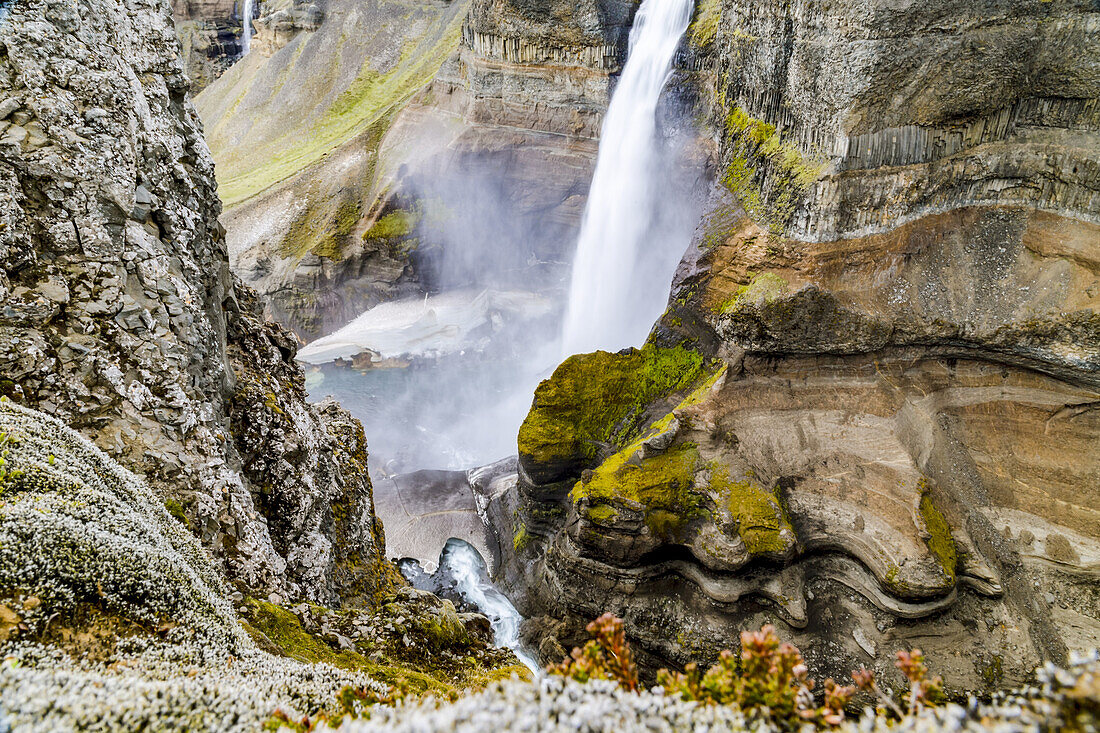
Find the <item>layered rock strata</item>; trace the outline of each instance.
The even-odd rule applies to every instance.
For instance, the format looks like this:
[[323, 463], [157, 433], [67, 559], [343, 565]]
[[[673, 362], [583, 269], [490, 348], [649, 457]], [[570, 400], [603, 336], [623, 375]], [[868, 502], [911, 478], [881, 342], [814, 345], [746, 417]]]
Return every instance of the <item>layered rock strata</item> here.
[[[257, 53], [209, 89], [196, 101], [206, 123], [228, 209], [224, 218], [234, 270], [260, 291], [269, 313], [307, 341], [332, 331], [377, 303], [444, 287], [471, 286], [468, 272], [446, 279], [439, 274], [449, 249], [448, 229], [485, 227], [482, 239], [500, 241], [501, 270], [537, 272], [565, 261], [581, 215], [611, 76], [620, 64], [633, 6], [623, 2], [542, 8], [485, 3], [431, 4], [418, 8], [411, 23], [405, 6], [386, 2], [359, 4], [329, 2], [317, 31], [302, 33], [272, 52], [263, 42], [267, 20], [258, 23]], [[349, 27], [359, 29], [334, 60], [330, 51]], [[455, 211], [478, 221], [454, 223]]]
[[858, 9], [828, 3], [756, 4], [728, 2], [701, 5], [689, 41], [702, 107], [712, 116], [724, 163], [707, 214], [677, 276], [670, 305], [643, 351], [572, 357], [540, 388], [519, 437], [520, 467], [509, 579], [535, 578], [527, 609], [566, 641], [579, 620], [608, 610], [623, 616], [649, 663], [682, 663], [732, 645], [737, 629], [779, 620], [813, 665], [836, 675], [860, 663], [884, 667], [894, 649], [915, 645], [944, 662], [944, 678], [964, 689], [992, 688], [1021, 681], [1037, 663], [1096, 645], [1100, 632], [1097, 604], [1100, 406], [1100, 229], [1096, 220], [1097, 13], [1086, 4], [1027, 6], [988, 3], [980, 10], [939, 3], [904, 10], [886, 3]]
[[[242, 37], [244, 20], [241, 16], [244, 3], [237, 0], [172, 0], [172, 10], [177, 34], [181, 42], [184, 70], [191, 83], [191, 93], [197, 93], [214, 81], [240, 58], [244, 52]], [[256, 11], [262, 10], [263, 2], [255, 2]]]
[[393, 582], [393, 569], [383, 562], [381, 528], [373, 516], [362, 428], [336, 405], [308, 406], [291, 335], [263, 320], [253, 293], [230, 276], [211, 159], [187, 93], [188, 86], [168, 7], [159, 3], [132, 6], [108, 2], [98, 11], [64, 0], [52, 0], [13, 7], [1, 28], [0, 85], [4, 95], [0, 142], [0, 294], [0, 390], [11, 400], [49, 412], [91, 437], [97, 446], [131, 470], [144, 475], [199, 536], [230, 577], [252, 591], [329, 602], [370, 595]]

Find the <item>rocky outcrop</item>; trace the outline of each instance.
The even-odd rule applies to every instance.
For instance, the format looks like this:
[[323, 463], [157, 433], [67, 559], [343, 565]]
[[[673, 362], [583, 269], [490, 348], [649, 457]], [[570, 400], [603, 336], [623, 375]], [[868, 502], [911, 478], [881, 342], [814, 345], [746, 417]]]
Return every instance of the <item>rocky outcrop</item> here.
[[324, 18], [324, 12], [318, 3], [307, 0], [293, 0], [288, 7], [275, 8], [269, 13], [262, 12], [254, 22], [256, 34], [252, 39], [250, 50], [268, 57], [287, 45], [298, 35], [303, 32], [310, 32], [318, 30]]
[[[295, 721], [324, 711], [337, 719], [353, 709], [344, 695], [354, 694], [361, 703], [389, 698], [394, 690], [363, 673], [415, 675], [415, 684], [438, 691], [486, 685], [492, 679], [528, 674], [509, 651], [493, 647], [489, 619], [475, 613], [458, 613], [452, 603], [406, 586], [386, 596], [385, 603], [339, 611], [304, 602], [286, 608], [230, 590], [173, 499], [163, 500], [144, 482], [57, 419], [6, 400], [0, 403], [0, 643], [5, 659], [0, 677], [3, 723], [15, 730], [130, 730], [141, 728], [246, 732], [272, 726], [275, 712]], [[460, 665], [439, 664], [440, 657], [462, 660]]]
[[1100, 630], [1097, 608], [1100, 399], [1100, 256], [1096, 198], [1097, 100], [1095, 7], [1071, 3], [1040, 8], [989, 2], [979, 10], [939, 2], [920, 6], [727, 2], [701, 5], [688, 41], [702, 108], [712, 117], [723, 163], [710, 206], [678, 274], [668, 310], [642, 351], [572, 357], [539, 388], [519, 438], [518, 520], [496, 520], [500, 532], [516, 534], [503, 576], [530, 589], [525, 611], [549, 616], [532, 626], [568, 637], [578, 621], [608, 610], [622, 616], [649, 666], [712, 656], [740, 629], [779, 621], [813, 666], [835, 675], [861, 663], [882, 666], [895, 648], [917, 645], [945, 663], [944, 678], [966, 690], [1018, 684], [1037, 663], [1096, 645]]
[[[242, 39], [243, 27], [243, 2], [239, 0], [172, 0], [172, 10], [177, 34], [181, 42], [184, 70], [191, 83], [191, 93], [197, 93], [215, 80], [245, 54]], [[254, 3], [255, 12], [261, 11], [263, 4], [262, 0]]]
[[99, 448], [145, 478], [175, 506], [232, 579], [251, 591], [330, 602], [370, 595], [393, 581], [393, 569], [383, 562], [381, 528], [374, 520], [362, 428], [336, 405], [308, 406], [291, 336], [262, 319], [254, 295], [230, 276], [211, 159], [187, 93], [187, 82], [167, 6], [105, 2], [99, 13], [65, 0], [52, 0], [13, 7], [3, 26], [0, 83], [4, 93], [0, 164], [0, 294], [0, 390], [14, 401], [46, 411], [90, 436]]

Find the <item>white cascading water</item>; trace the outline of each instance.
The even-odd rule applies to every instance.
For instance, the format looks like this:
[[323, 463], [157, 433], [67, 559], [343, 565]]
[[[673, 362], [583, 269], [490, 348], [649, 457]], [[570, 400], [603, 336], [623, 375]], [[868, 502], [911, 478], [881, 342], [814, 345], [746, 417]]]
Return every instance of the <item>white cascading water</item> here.
[[495, 645], [511, 649], [525, 666], [538, 676], [541, 672], [538, 663], [523, 647], [519, 638], [519, 626], [523, 618], [509, 600], [486, 580], [484, 564], [475, 549], [468, 543], [450, 540], [445, 548], [439, 568], [450, 574], [460, 595], [489, 619], [493, 630]]
[[612, 350], [639, 345], [666, 304], [668, 282], [639, 276], [641, 249], [660, 201], [660, 178], [668, 172], [660, 170], [656, 117], [658, 100], [669, 77], [677, 47], [690, 22], [694, 0], [643, 0], [631, 30], [627, 60], [612, 98], [602, 129], [596, 166], [575, 255], [563, 339], [564, 355], [601, 349]]
[[251, 27], [254, 3], [254, 0], [243, 0], [242, 25], [242, 34], [241, 38], [242, 48], [242, 56], [249, 54], [252, 34], [252, 27]]

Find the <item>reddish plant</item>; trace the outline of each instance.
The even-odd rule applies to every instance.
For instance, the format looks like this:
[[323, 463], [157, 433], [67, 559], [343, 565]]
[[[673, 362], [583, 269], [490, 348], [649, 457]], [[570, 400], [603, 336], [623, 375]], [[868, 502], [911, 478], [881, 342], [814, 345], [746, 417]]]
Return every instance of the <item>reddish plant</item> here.
[[[793, 729], [810, 720], [830, 727], [844, 721], [844, 710], [855, 691], [855, 687], [838, 685], [830, 679], [824, 683], [824, 704], [818, 708], [811, 693], [815, 682], [808, 677], [808, 669], [798, 649], [788, 643], [781, 643], [772, 626], [767, 625], [758, 632], [742, 632], [741, 637], [742, 652], [739, 656], [727, 650], [720, 654], [718, 662], [704, 673], [693, 663], [686, 666], [683, 673], [663, 669], [658, 672], [657, 683], [669, 694], [708, 704], [735, 705], [749, 715], [766, 716], [782, 728]], [[582, 682], [592, 679], [612, 679], [628, 690], [637, 690], [637, 673], [623, 630], [622, 621], [606, 613], [587, 627], [588, 631], [596, 637], [561, 663], [547, 669], [551, 673], [565, 675]]]
[[585, 682], [591, 679], [604, 679], [616, 681], [620, 686], [629, 691], [638, 691], [637, 668], [633, 661], [631, 650], [626, 640], [622, 620], [609, 613], [605, 613], [586, 627], [587, 632], [594, 637], [582, 649], [574, 648], [570, 656], [561, 663], [547, 668], [547, 672], [569, 677], [580, 682]]
[[[908, 651], [897, 651], [895, 665], [906, 678], [910, 686], [906, 701], [909, 714], [918, 712], [925, 707], [935, 705], [942, 693], [942, 679], [938, 676], [929, 678], [923, 654], [919, 648]], [[878, 699], [880, 706], [890, 709], [899, 717], [904, 717], [905, 712], [886, 694], [878, 686], [873, 672], [864, 668], [852, 673], [853, 680], [858, 689], [871, 693]]]

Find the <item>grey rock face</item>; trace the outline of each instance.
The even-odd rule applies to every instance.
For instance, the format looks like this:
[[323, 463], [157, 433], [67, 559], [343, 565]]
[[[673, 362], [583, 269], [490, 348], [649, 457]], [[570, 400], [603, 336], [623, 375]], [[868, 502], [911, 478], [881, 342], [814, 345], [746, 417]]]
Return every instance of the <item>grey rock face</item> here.
[[[1100, 204], [1100, 173], [1095, 156], [1100, 86], [1096, 5], [1088, 0], [1033, 4], [989, 0], [964, 6], [954, 2], [876, 2], [858, 6], [842, 2], [760, 3], [730, 0], [720, 3], [712, 47], [703, 55], [712, 75], [712, 91], [724, 100], [717, 124], [730, 129], [725, 163], [737, 165], [737, 186], [751, 200], [750, 213], [801, 240], [818, 242], [885, 231], [920, 216], [972, 204], [1026, 205], [1097, 221]], [[747, 140], [763, 130], [753, 120], [773, 128], [770, 145], [758, 147]]]
[[[364, 568], [380, 560], [380, 528], [370, 529], [370, 484], [365, 472], [365, 445], [345, 442], [356, 454], [344, 462], [333, 451], [335, 425], [351, 422], [338, 409], [307, 407], [290, 336], [260, 320], [254, 299], [230, 277], [211, 159], [187, 91], [187, 83], [167, 3], [104, 3], [95, 10], [65, 0], [19, 3], [0, 28], [0, 87], [13, 123], [0, 143], [0, 295], [0, 389], [11, 398], [54, 415], [88, 435], [103, 450], [179, 502], [193, 527], [231, 576], [251, 588], [335, 602], [338, 596], [333, 541], [342, 530], [328, 503], [345, 495], [347, 514], [368, 523], [347, 528]], [[249, 457], [256, 431], [267, 445], [279, 445], [278, 461], [259, 466]], [[239, 346], [227, 350], [227, 332]], [[278, 505], [264, 503], [273, 490]], [[257, 372], [267, 381], [258, 389]]]

